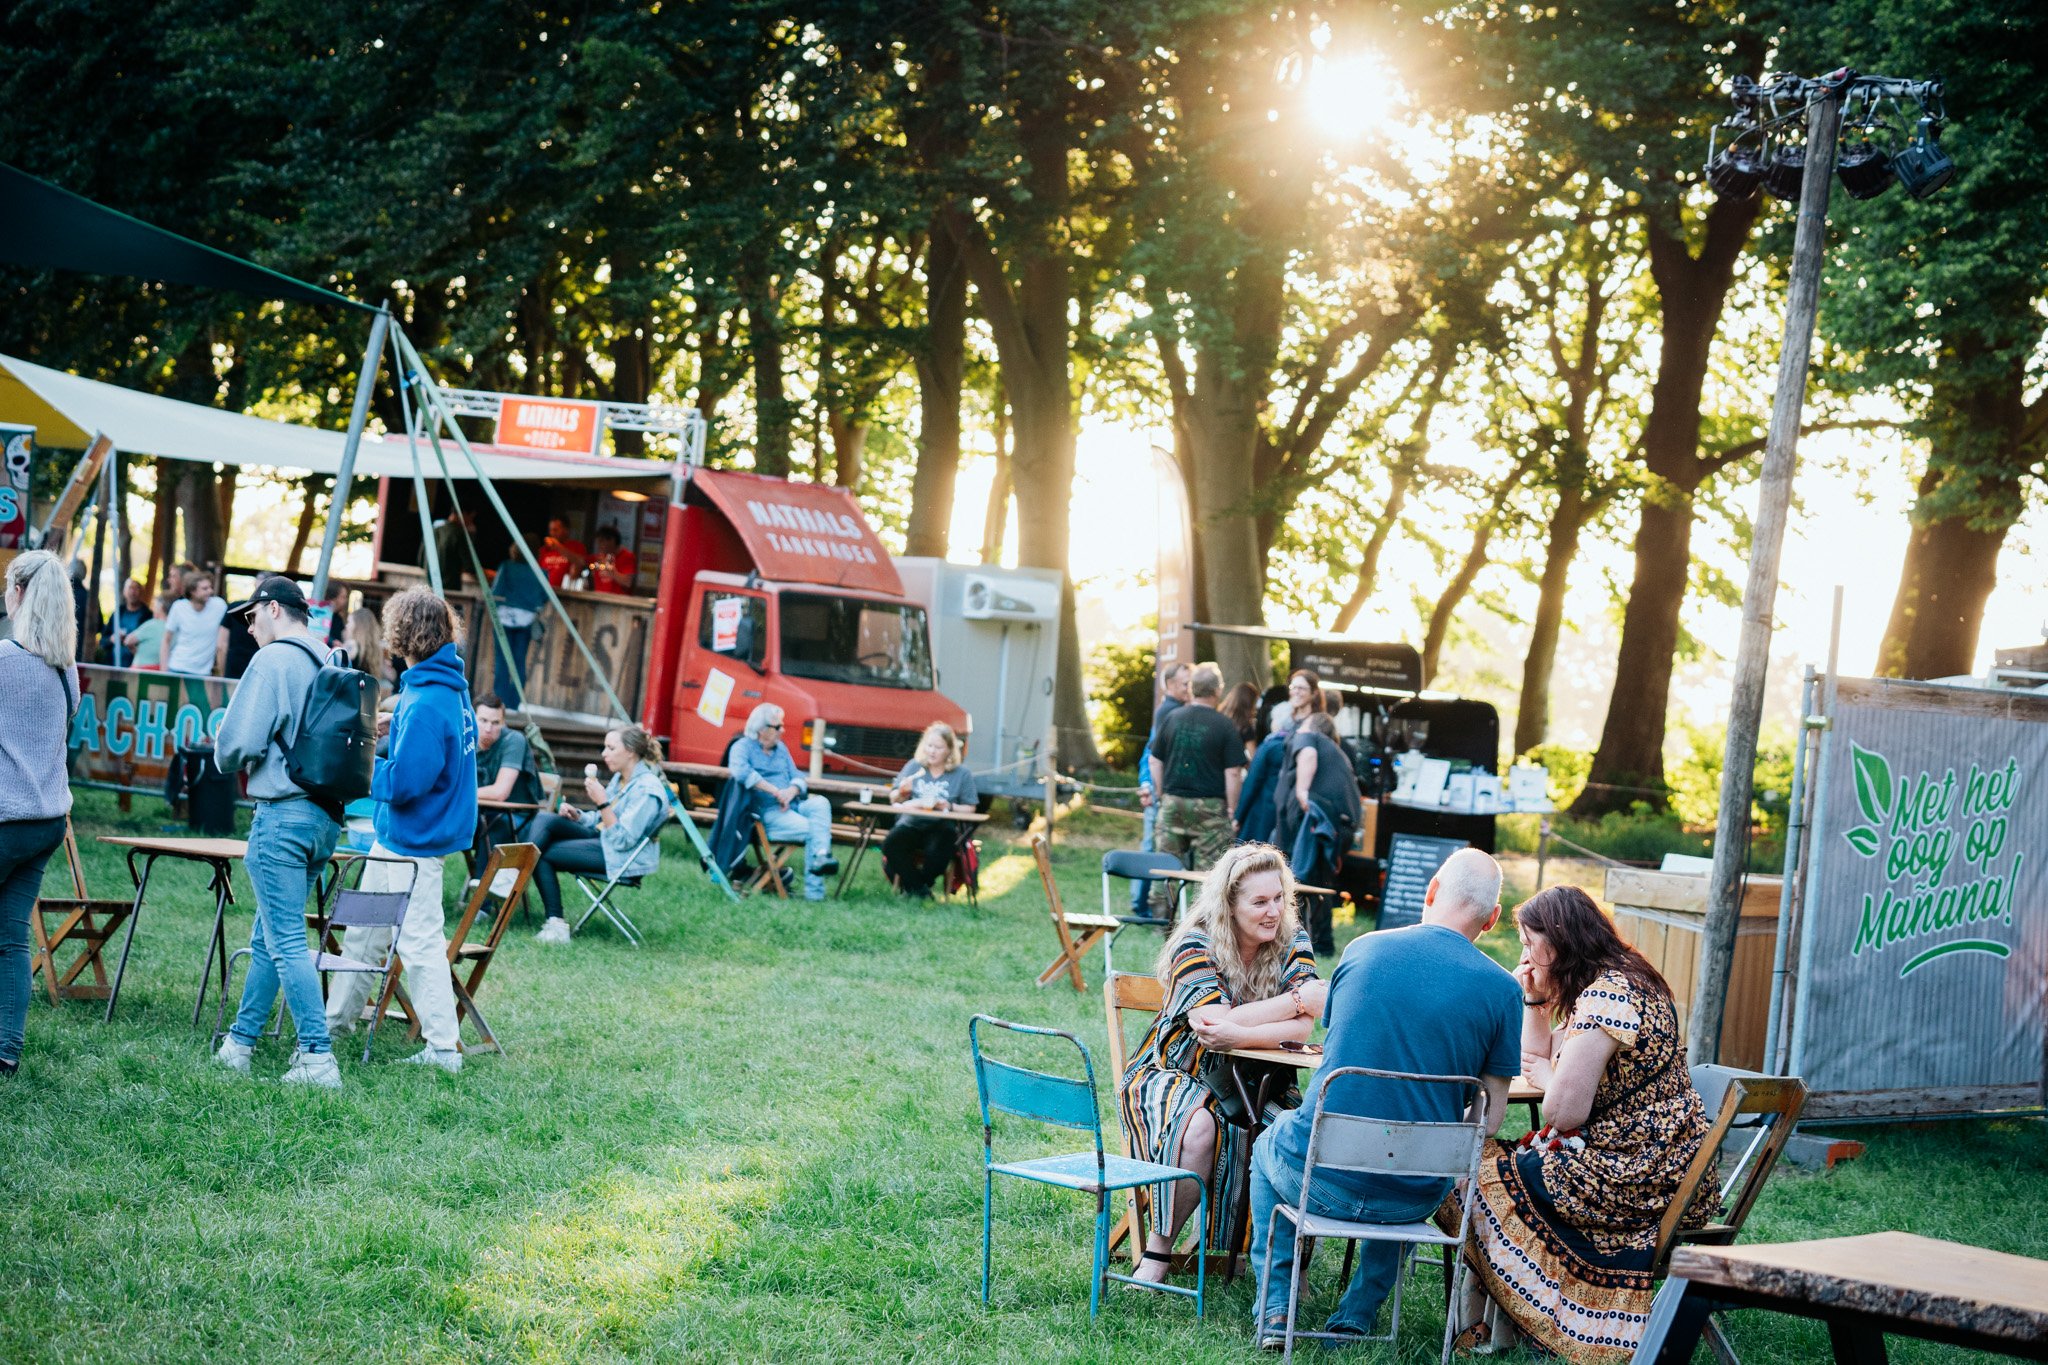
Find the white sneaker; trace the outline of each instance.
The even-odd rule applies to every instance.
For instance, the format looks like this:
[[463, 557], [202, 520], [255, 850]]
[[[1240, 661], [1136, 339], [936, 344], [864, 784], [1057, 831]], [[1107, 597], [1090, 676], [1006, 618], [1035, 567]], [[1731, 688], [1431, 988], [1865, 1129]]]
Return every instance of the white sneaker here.
[[401, 1059], [402, 1063], [435, 1066], [451, 1074], [459, 1073], [463, 1065], [463, 1054], [456, 1050], [442, 1050], [426, 1047], [419, 1052]]
[[214, 1055], [214, 1061], [221, 1066], [244, 1075], [251, 1075], [253, 1046], [238, 1042], [231, 1035], [225, 1038]]
[[295, 1049], [289, 1068], [282, 1078], [283, 1084], [302, 1084], [334, 1089], [342, 1088], [342, 1080], [337, 1061], [332, 1053], [310, 1054]]
[[571, 941], [570, 929], [565, 919], [560, 917], [550, 917], [546, 921], [535, 937], [540, 943], [554, 945], [568, 945]]

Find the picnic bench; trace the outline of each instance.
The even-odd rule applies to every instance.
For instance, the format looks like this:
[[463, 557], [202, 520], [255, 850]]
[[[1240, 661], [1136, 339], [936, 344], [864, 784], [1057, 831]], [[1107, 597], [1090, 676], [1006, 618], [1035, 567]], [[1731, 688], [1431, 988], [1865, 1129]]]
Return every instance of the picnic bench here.
[[1646, 1333], [1633, 1359], [1640, 1365], [1689, 1363], [1711, 1312], [1751, 1307], [1817, 1319], [1827, 1323], [1834, 1360], [1855, 1365], [1883, 1365], [1886, 1334], [1911, 1336], [2034, 1360], [2048, 1360], [2048, 1262], [1894, 1231], [1866, 1235], [1767, 1245], [1678, 1247], [1671, 1256], [1669, 1277], [1656, 1298]]

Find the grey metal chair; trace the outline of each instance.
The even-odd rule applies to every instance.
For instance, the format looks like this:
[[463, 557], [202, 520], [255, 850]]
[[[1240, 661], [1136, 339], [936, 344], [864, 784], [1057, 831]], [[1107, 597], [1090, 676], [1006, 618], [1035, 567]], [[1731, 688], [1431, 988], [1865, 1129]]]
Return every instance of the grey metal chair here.
[[[594, 874], [572, 872], [568, 874], [591, 902], [573, 926], [572, 933], [580, 933], [592, 916], [601, 912], [625, 939], [635, 948], [644, 946], [638, 926], [614, 898], [618, 891], [638, 888], [643, 877], [625, 875], [601, 880]], [[658, 838], [660, 830], [658, 826], [641, 839], [624, 861], [629, 866], [649, 844]]]
[[[1283, 1215], [1293, 1226], [1295, 1274], [1291, 1276], [1282, 1351], [1289, 1362], [1297, 1336], [1334, 1342], [1392, 1341], [1398, 1338], [1403, 1275], [1396, 1271], [1393, 1288], [1392, 1322], [1386, 1335], [1296, 1331], [1305, 1244], [1321, 1239], [1401, 1243], [1404, 1261], [1421, 1245], [1456, 1249], [1470, 1225], [1482, 1148], [1489, 1127], [1484, 1088], [1477, 1077], [1424, 1075], [1345, 1066], [1316, 1076], [1325, 1096], [1312, 1123], [1304, 1163], [1300, 1206], [1277, 1205], [1272, 1216], [1261, 1283], [1271, 1283], [1273, 1240]], [[1456, 1232], [1444, 1233], [1432, 1220], [1395, 1224], [1358, 1222], [1310, 1213], [1312, 1184], [1318, 1171], [1465, 1181]], [[1354, 1076], [1406, 1083], [1463, 1087], [1465, 1094], [1457, 1112], [1470, 1116], [1455, 1122], [1398, 1121], [1334, 1112], [1328, 1099], [1335, 1081]], [[1440, 1361], [1449, 1362], [1454, 1318], [1447, 1312]], [[1461, 1256], [1446, 1291], [1455, 1304], [1457, 1286], [1467, 1271]], [[1255, 1315], [1255, 1337], [1267, 1329]]]

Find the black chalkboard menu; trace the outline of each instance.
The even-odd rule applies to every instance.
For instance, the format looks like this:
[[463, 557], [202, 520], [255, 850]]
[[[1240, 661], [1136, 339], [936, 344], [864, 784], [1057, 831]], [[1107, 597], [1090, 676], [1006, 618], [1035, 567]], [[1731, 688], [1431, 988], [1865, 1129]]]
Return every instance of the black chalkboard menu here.
[[1469, 846], [1465, 840], [1400, 833], [1392, 835], [1382, 893], [1377, 929], [1387, 929], [1420, 923], [1428, 883], [1452, 853]]

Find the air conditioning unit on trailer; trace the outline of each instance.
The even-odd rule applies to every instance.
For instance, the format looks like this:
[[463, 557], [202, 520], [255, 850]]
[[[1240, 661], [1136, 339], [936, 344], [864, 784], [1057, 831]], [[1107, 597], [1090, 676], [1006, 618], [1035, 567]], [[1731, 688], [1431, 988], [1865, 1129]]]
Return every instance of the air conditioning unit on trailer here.
[[963, 587], [962, 614], [966, 619], [1003, 621], [1054, 622], [1058, 620], [1059, 604], [1059, 584], [1037, 580], [1010, 578], [999, 580], [981, 575], [967, 575]]

